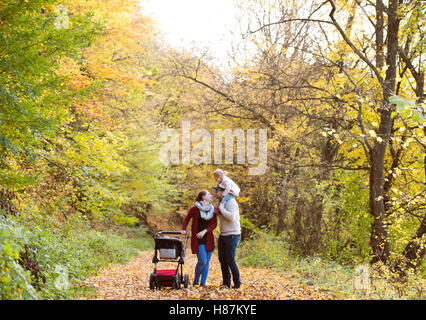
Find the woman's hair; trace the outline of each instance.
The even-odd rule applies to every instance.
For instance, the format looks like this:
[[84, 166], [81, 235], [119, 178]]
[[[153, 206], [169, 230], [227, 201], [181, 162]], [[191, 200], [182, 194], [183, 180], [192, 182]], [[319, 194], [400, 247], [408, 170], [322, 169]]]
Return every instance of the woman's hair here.
[[223, 169], [216, 169], [213, 173], [214, 176], [217, 177], [224, 177], [222, 176], [227, 175], [227, 172], [222, 170]]
[[206, 195], [207, 191], [204, 190], [200, 192], [197, 196], [195, 200], [197, 202], [198, 202], [202, 201], [204, 196]]

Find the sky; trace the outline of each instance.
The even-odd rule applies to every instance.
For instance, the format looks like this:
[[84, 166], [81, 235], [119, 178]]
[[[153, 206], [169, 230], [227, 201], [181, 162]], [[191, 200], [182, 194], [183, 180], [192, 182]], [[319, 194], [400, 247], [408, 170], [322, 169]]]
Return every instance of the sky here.
[[141, 0], [142, 12], [146, 15], [151, 16], [158, 24], [164, 35], [166, 40], [174, 47], [182, 47], [191, 50], [194, 46], [203, 49], [208, 49], [214, 59], [213, 62], [218, 63], [220, 65], [226, 65], [228, 61], [227, 54], [232, 48], [231, 43], [240, 38], [239, 27], [236, 17], [237, 11], [233, 0]]

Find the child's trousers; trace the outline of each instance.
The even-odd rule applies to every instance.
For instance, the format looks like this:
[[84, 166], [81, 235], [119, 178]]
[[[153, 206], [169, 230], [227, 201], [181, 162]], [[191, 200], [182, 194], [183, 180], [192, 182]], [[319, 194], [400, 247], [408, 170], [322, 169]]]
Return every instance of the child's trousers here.
[[227, 195], [222, 198], [222, 202], [224, 206], [225, 207], [228, 200], [232, 198], [233, 197], [235, 197], [230, 193], [227, 194]]

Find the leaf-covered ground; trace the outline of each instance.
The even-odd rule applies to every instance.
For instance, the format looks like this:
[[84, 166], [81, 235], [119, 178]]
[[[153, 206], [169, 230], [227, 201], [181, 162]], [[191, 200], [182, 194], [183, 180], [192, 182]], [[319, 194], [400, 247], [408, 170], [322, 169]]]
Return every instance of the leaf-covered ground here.
[[[96, 294], [99, 299], [153, 299], [157, 300], [170, 299], [217, 299], [221, 300], [236, 299], [284, 299], [333, 299], [330, 295], [313, 286], [305, 286], [276, 271], [239, 266], [242, 282], [241, 288], [236, 290], [221, 287], [222, 280], [220, 266], [216, 253], [212, 256], [206, 288], [191, 286], [195, 265], [197, 261], [196, 256], [191, 254], [186, 257], [184, 268], [184, 273], [188, 273], [190, 280], [189, 288], [177, 290], [166, 288], [154, 291], [149, 289], [149, 277], [153, 269], [152, 257], [154, 251], [143, 251], [126, 265], [115, 265], [99, 270], [98, 275], [90, 278], [89, 283], [96, 288]], [[158, 267], [166, 269], [171, 268], [177, 264], [160, 263]]]

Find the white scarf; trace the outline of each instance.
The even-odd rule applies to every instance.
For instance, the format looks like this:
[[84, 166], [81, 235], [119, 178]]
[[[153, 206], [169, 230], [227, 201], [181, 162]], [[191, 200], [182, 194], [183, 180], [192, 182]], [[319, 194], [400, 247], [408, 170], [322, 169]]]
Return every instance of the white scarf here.
[[214, 206], [210, 203], [206, 205], [202, 206], [204, 205], [200, 202], [196, 201], [195, 204], [196, 207], [200, 210], [200, 214], [201, 218], [207, 221], [211, 219], [213, 217], [214, 213]]

